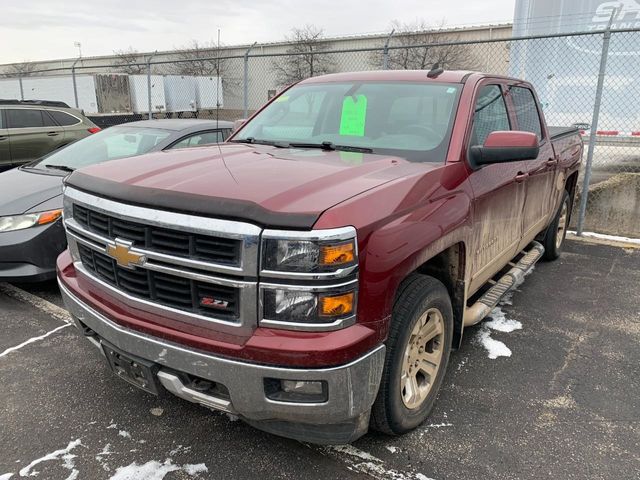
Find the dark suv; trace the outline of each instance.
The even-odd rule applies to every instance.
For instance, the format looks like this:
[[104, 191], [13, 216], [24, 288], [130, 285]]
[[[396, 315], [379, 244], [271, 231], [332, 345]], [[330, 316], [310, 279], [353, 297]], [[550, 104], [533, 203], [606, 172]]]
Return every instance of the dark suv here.
[[0, 100], [0, 168], [22, 164], [36, 159], [50, 152], [81, 138], [85, 137], [101, 129], [84, 116], [79, 110], [71, 108], [63, 102], [33, 100], [29, 101], [7, 100]]

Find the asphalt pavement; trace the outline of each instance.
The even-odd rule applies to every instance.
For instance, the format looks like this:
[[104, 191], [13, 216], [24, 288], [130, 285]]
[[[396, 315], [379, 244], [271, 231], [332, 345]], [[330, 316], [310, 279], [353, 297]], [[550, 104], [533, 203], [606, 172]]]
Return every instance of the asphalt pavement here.
[[305, 444], [261, 432], [228, 415], [208, 410], [167, 395], [159, 398], [135, 389], [112, 375], [97, 352], [68, 325], [55, 284], [0, 286], [0, 380], [0, 480], [30, 477], [41, 479], [270, 479], [490, 479], [640, 479], [640, 251], [571, 241], [559, 262], [539, 264], [515, 294], [493, 314], [493, 320], [466, 330], [462, 348], [452, 354], [449, 370], [433, 414], [423, 426], [400, 438], [371, 433], [349, 446], [322, 447]]

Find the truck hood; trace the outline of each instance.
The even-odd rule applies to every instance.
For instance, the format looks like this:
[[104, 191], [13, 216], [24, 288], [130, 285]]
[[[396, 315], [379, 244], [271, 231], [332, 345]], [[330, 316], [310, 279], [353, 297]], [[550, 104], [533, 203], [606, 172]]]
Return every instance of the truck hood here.
[[0, 216], [18, 215], [25, 213], [52, 198], [61, 195], [63, 176], [56, 174], [39, 173], [19, 168], [15, 168], [10, 170], [0, 173]]
[[321, 213], [332, 206], [365, 191], [410, 173], [417, 168], [423, 170], [431, 168], [426, 164], [413, 164], [397, 157], [315, 149], [276, 148], [271, 146], [222, 144], [220, 148], [213, 146], [152, 153], [131, 159], [122, 159], [91, 166], [73, 173], [65, 182], [69, 185], [85, 191], [128, 203], [222, 218], [240, 219], [266, 226], [292, 228], [311, 228]]

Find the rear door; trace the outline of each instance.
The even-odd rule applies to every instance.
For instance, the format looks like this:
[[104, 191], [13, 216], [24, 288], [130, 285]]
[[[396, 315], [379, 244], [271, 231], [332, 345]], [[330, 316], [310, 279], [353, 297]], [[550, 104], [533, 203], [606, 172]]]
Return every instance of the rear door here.
[[[522, 214], [525, 200], [526, 184], [526, 162], [508, 162], [501, 164], [486, 165], [472, 171], [469, 178], [474, 194], [473, 235], [470, 293], [474, 293], [489, 279], [493, 276], [517, 253], [522, 234]], [[468, 143], [470, 147], [476, 145], [483, 145], [490, 132], [497, 131], [513, 130], [504, 97], [506, 85], [499, 81], [489, 80], [482, 83], [477, 89], [474, 103], [473, 122]]]
[[12, 163], [24, 163], [38, 158], [54, 150], [64, 144], [65, 133], [63, 127], [56, 124], [46, 111], [30, 108], [8, 108], [5, 112], [10, 141]]
[[540, 150], [537, 159], [525, 161], [528, 177], [526, 182], [527, 188], [523, 216], [523, 233], [521, 247], [529, 243], [547, 224], [551, 218], [554, 202], [554, 190], [557, 162], [551, 142], [541, 120], [539, 108], [533, 91], [528, 86], [512, 85], [508, 86], [507, 100], [512, 110], [514, 129], [535, 133], [540, 143]]
[[0, 166], [7, 165], [12, 163], [11, 157], [10, 146], [9, 134], [4, 119], [4, 110], [0, 110]]
[[81, 138], [87, 137], [90, 133], [80, 117], [76, 116], [71, 113], [59, 110], [47, 110], [48, 113], [55, 121], [59, 125], [65, 130], [65, 144], [70, 143]]

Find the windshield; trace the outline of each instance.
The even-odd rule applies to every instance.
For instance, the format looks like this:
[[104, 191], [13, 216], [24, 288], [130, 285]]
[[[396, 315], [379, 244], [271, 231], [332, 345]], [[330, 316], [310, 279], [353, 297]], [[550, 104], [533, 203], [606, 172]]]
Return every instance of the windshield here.
[[423, 162], [444, 162], [460, 90], [459, 84], [392, 82], [360, 82], [356, 83], [327, 83], [295, 86], [279, 97], [248, 123], [232, 140], [250, 143], [269, 143], [284, 146], [300, 144], [330, 147], [337, 149], [361, 148], [371, 152], [402, 157], [410, 161]]
[[160, 142], [170, 136], [172, 132], [167, 130], [120, 125], [108, 128], [76, 142], [45, 157], [31, 166], [39, 168], [46, 166], [58, 166], [76, 169], [110, 160], [144, 154], [150, 150]]

